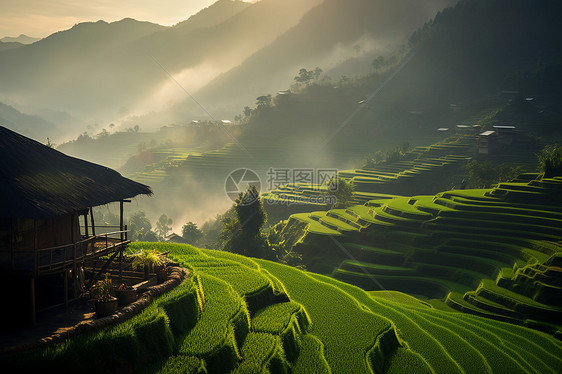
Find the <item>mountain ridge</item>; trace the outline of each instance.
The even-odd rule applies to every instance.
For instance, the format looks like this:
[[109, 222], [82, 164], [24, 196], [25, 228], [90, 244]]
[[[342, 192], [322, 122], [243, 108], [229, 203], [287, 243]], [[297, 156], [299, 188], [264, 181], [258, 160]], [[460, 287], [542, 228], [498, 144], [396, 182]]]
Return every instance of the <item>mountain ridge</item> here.
[[14, 37], [7, 36], [0, 39], [0, 42], [8, 43], [11, 42], [16, 42], [22, 44], [31, 44], [37, 41], [41, 40], [41, 38], [30, 37], [30, 36], [23, 34], [18, 35], [20, 36]]

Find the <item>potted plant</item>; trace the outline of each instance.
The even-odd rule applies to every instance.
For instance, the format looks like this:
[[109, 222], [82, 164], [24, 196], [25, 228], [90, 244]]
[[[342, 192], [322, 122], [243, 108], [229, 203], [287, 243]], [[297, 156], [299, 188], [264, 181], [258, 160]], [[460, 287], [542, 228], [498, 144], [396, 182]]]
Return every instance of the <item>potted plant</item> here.
[[156, 249], [148, 250], [150, 249], [141, 249], [141, 250], [132, 254], [131, 256], [133, 260], [132, 265], [135, 268], [142, 266], [144, 270], [144, 275], [145, 279], [148, 279], [150, 270], [152, 269], [154, 265], [161, 265], [161, 257]]
[[100, 318], [114, 314], [118, 307], [117, 299], [111, 295], [112, 286], [112, 282], [106, 273], [105, 279], [98, 281], [94, 287], [93, 292], [94, 290], [95, 304], [96, 316]]
[[115, 294], [117, 298], [117, 301], [119, 306], [124, 306], [136, 301], [137, 297], [137, 291], [132, 286], [122, 283], [119, 287], [115, 289]]

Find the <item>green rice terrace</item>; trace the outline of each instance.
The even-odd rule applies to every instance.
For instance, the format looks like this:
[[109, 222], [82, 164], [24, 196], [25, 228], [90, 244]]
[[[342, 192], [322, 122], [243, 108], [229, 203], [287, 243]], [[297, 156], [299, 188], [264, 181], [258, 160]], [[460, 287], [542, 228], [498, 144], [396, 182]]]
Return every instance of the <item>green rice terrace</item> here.
[[562, 177], [540, 178], [538, 174], [524, 174], [511, 182], [499, 184], [493, 189], [451, 190], [431, 196], [393, 197], [386, 196], [344, 209], [295, 214], [278, 226], [279, 234], [285, 248], [300, 253], [308, 269], [357, 286], [369, 291], [384, 290], [397, 290], [417, 297], [440, 309], [476, 315], [544, 331], [558, 338], [562, 336]]
[[138, 172], [132, 175], [131, 178], [141, 183], [151, 184], [158, 183], [165, 179], [169, 175], [167, 169], [180, 164], [188, 157], [192, 155], [199, 155], [200, 153], [191, 148], [179, 147], [173, 147], [169, 148], [160, 148], [150, 151], [156, 158], [161, 159], [161, 161], [146, 165], [142, 172]]
[[[354, 185], [353, 199], [356, 204], [364, 204], [370, 200], [390, 198], [397, 194], [415, 194], [430, 191], [439, 191], [436, 181], [440, 181], [448, 187], [451, 181], [458, 183], [462, 182], [466, 162], [474, 153], [475, 149], [474, 138], [460, 135], [455, 143], [438, 143], [425, 147], [417, 147], [406, 154], [404, 160], [393, 162], [387, 162], [360, 169], [344, 170], [338, 171], [338, 175]], [[290, 206], [294, 212], [318, 209], [324, 210], [329, 206], [324, 198], [329, 190], [326, 184], [290, 183], [263, 194], [263, 198], [269, 213], [276, 217], [280, 210], [291, 210], [283, 207]]]
[[[291, 144], [263, 145], [252, 141], [242, 143], [229, 143], [219, 149], [206, 152], [197, 152], [189, 148], [165, 148], [154, 150], [153, 153], [159, 155], [162, 161], [145, 166], [145, 170], [130, 177], [142, 183], [158, 183], [175, 173], [189, 173], [202, 180], [224, 182], [224, 178], [232, 171], [241, 167], [252, 169], [262, 177], [262, 183], [266, 184], [268, 169], [280, 167], [302, 167], [303, 160], [291, 152]], [[456, 171], [475, 151], [474, 137], [460, 135], [454, 143], [438, 143], [425, 147], [417, 147], [410, 151], [406, 160], [388, 165], [380, 165], [371, 169], [347, 170], [341, 172], [342, 176], [355, 182], [357, 186], [357, 198], [362, 202], [369, 200], [369, 195], [362, 196], [360, 192], [380, 192], [391, 191], [396, 192], [396, 188], [410, 188], [413, 177], [418, 183], [431, 181], [435, 182], [435, 176]], [[322, 186], [308, 185], [308, 189], [303, 190], [301, 184], [295, 184], [271, 191], [270, 199], [282, 199], [287, 193], [298, 194], [299, 199], [304, 196], [305, 200], [301, 199], [301, 203], [305, 203], [306, 197], [315, 196], [317, 187], [322, 188]], [[356, 151], [363, 155], [373, 148], [365, 145], [356, 147]], [[341, 154], [335, 149], [333, 157]], [[427, 188], [435, 183], [425, 183]], [[409, 189], [400, 193], [407, 193]]]
[[[488, 373], [497, 372], [520, 373], [556, 373], [562, 370], [562, 343], [551, 335], [525, 327], [450, 310], [441, 310], [428, 303], [402, 293], [390, 291], [367, 292], [357, 287], [326, 276], [306, 272], [284, 265], [263, 260], [252, 259], [225, 252], [195, 248], [187, 245], [142, 242], [133, 244], [131, 249], [152, 248], [170, 252], [169, 256], [190, 271], [190, 276], [175, 289], [155, 300], [140, 314], [118, 325], [80, 336], [40, 351], [23, 353], [1, 359], [5, 371], [116, 372], [180, 373], [396, 373], [400, 372], [423, 373]], [[549, 276], [539, 266], [517, 273], [529, 277]]]
[[230, 172], [243, 166], [264, 175], [268, 168], [278, 165], [287, 159], [287, 153], [280, 147], [274, 149], [270, 146], [254, 144], [229, 143], [222, 148], [206, 152], [194, 152], [187, 148], [174, 148], [159, 150], [157, 152], [167, 152], [167, 156], [164, 160], [157, 163], [147, 165], [144, 171], [131, 176], [131, 178], [142, 183], [149, 183], [153, 185], [161, 182], [166, 178], [178, 173], [187, 173], [196, 176], [198, 180], [213, 182], [220, 181], [224, 185], [224, 180]]

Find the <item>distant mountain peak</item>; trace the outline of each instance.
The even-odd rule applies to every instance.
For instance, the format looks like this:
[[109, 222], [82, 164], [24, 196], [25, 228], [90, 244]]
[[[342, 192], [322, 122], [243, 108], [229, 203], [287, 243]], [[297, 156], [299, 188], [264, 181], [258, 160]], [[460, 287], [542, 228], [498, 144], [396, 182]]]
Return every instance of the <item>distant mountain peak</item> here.
[[180, 22], [174, 26], [175, 28], [190, 29], [194, 29], [214, 26], [223, 22], [243, 10], [252, 5], [252, 3], [239, 0], [219, 0], [188, 18], [187, 20]]
[[0, 41], [5, 43], [14, 42], [24, 44], [31, 44], [41, 39], [28, 36], [24, 34], [20, 34], [19, 36], [15, 37], [11, 37], [7, 36], [3, 38], [0, 39]]

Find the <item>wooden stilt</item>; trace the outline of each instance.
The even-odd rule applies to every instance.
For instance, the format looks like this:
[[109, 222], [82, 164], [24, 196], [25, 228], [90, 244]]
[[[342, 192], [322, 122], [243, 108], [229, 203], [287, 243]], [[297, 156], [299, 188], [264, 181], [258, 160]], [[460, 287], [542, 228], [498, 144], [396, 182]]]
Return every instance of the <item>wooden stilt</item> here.
[[120, 227], [121, 234], [120, 236], [122, 242], [123, 240], [123, 234], [122, 232], [124, 228], [124, 202], [122, 199], [120, 202]]
[[[123, 242], [124, 238], [124, 232], [123, 234], [124, 226], [124, 202], [122, 199], [120, 202], [120, 237], [121, 242]], [[122, 245], [120, 246], [119, 267], [119, 283], [123, 282], [122, 281], [123, 265], [123, 251], [124, 249]]]
[[85, 236], [88, 237], [89, 237], [89, 233], [88, 220], [88, 214], [86, 214], [88, 213], [84, 214], [84, 218], [85, 232]]
[[77, 241], [75, 237], [74, 230], [74, 224], [75, 226], [74, 219], [74, 214], [72, 214], [71, 217], [71, 240], [73, 244], [73, 251], [72, 274], [73, 299], [78, 297], [77, 280]]
[[95, 224], [93, 212], [93, 207], [90, 207], [90, 214], [92, 229], [92, 235], [95, 236], [96, 234], [95, 228]]
[[120, 285], [122, 283], [123, 273], [123, 253], [124, 249], [123, 246], [121, 246], [119, 252], [120, 250], [119, 261], [119, 281]]

